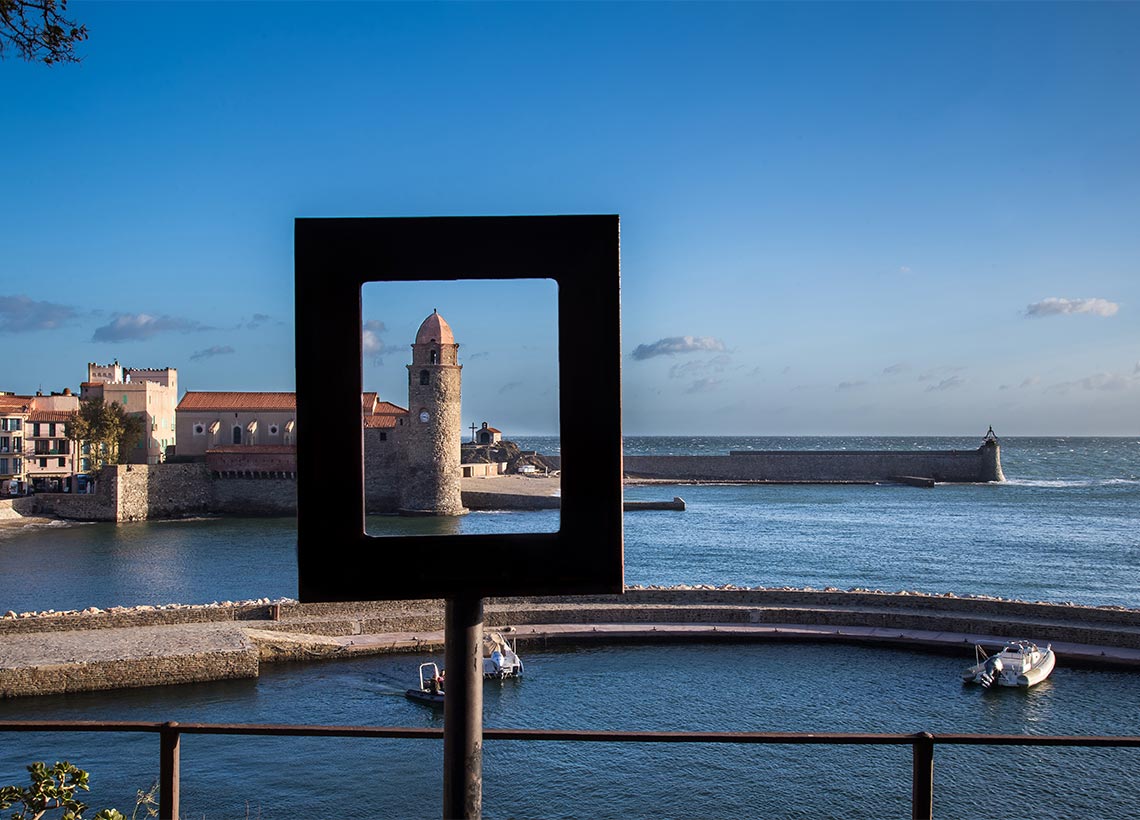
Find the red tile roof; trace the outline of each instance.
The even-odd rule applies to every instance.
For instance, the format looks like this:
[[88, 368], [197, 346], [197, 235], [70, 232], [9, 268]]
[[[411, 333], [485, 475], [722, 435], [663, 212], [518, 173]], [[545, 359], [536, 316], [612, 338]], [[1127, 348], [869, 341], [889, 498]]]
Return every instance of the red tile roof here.
[[0, 412], [9, 413], [19, 413], [24, 412], [25, 407], [30, 408], [32, 403], [32, 397], [28, 396], [5, 395], [0, 397]]
[[384, 401], [378, 401], [373, 412], [376, 414], [390, 415], [388, 414], [402, 415], [407, 414], [408, 410], [390, 402]]
[[396, 427], [398, 416], [394, 415], [370, 415], [364, 417], [363, 426], [367, 429], [388, 429]]
[[49, 410], [32, 410], [27, 417], [27, 421], [32, 422], [67, 422], [72, 415], [71, 411]]
[[296, 412], [296, 394], [292, 392], [206, 392], [202, 391], [192, 392], [188, 391], [183, 397], [176, 408], [178, 412], [199, 411], [283, 411]]

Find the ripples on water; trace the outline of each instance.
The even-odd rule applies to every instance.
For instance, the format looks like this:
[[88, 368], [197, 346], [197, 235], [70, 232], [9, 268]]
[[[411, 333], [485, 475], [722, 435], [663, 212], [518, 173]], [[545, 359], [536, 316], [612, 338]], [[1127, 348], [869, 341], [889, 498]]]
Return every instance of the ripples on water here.
[[[486, 726], [564, 729], [907, 732], [935, 731], [1059, 734], [1138, 733], [1140, 691], [1132, 675], [1059, 669], [1051, 680], [1030, 691], [985, 691], [959, 683], [963, 659], [885, 649], [779, 644], [685, 645], [670, 648], [581, 646], [570, 650], [524, 652], [529, 674], [521, 680], [485, 684]], [[910, 748], [491, 742], [485, 747], [485, 818], [658, 817], [903, 817], [909, 814]], [[243, 818], [249, 800], [251, 817], [334, 816], [344, 818], [435, 816], [439, 813], [442, 755], [437, 741], [238, 738], [187, 736], [182, 740], [183, 817]], [[400, 694], [414, 678], [419, 656], [392, 656], [308, 665], [269, 666], [260, 680], [39, 699], [0, 702], [0, 719], [46, 716], [61, 718], [441, 726], [441, 713], [406, 701]], [[1140, 787], [1132, 775], [1140, 759], [1135, 751], [940, 747], [936, 752], [936, 810], [941, 817], [976, 815], [982, 795], [998, 795], [1012, 786], [1032, 787], [1061, 802], [1044, 812], [1049, 817], [1132, 817]], [[93, 771], [92, 804], [124, 804], [156, 774], [158, 743], [153, 736], [96, 736], [67, 738], [21, 737], [19, 752], [0, 746], [0, 782], [10, 782], [29, 758], [70, 759]]]
[[[942, 485], [930, 491], [906, 487], [772, 486], [634, 487], [630, 498], [686, 497], [686, 513], [635, 512], [626, 516], [626, 583], [718, 583], [911, 589], [1140, 606], [1140, 443], [1130, 440], [1003, 440], [1004, 485]], [[486, 687], [486, 725], [552, 728], [1140, 734], [1140, 688], [1131, 674], [1059, 669], [1051, 680], [1029, 692], [963, 688], [957, 674], [968, 659], [880, 649], [775, 644], [659, 647], [582, 647], [566, 652], [526, 652], [528, 678]], [[901, 817], [909, 814], [909, 748], [512, 743], [486, 746], [485, 817]], [[0, 611], [295, 596], [295, 529], [291, 520], [216, 520], [80, 526], [0, 533]], [[436, 816], [440, 806], [441, 748], [437, 742], [197, 737], [183, 738], [183, 816], [217, 818]], [[440, 716], [401, 697], [423, 657], [397, 656], [299, 666], [268, 666], [259, 680], [0, 702], [0, 717], [400, 725], [439, 725]], [[1136, 751], [955, 747], [936, 750], [936, 812], [953, 818], [992, 810], [1010, 790], [1051, 817], [1129, 817], [1140, 800]], [[21, 737], [19, 744], [0, 742], [0, 783], [22, 782], [31, 759], [68, 759], [93, 771], [92, 804], [126, 806], [156, 776], [158, 741], [152, 736]], [[548, 529], [550, 512], [466, 516], [454, 525], [467, 532]], [[976, 448], [978, 439], [846, 440], [848, 448]], [[688, 452], [771, 447], [770, 439], [692, 441]], [[676, 441], [632, 440], [629, 451], [681, 446]], [[423, 526], [385, 517], [380, 527]], [[835, 449], [844, 442], [818, 440], [816, 449]]]

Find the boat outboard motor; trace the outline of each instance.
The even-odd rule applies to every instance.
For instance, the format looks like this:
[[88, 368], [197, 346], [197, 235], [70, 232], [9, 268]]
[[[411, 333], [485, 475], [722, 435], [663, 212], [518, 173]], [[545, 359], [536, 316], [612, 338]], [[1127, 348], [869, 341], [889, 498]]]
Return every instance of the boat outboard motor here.
[[981, 671], [978, 676], [978, 680], [984, 688], [989, 688], [1004, 669], [1001, 659], [995, 655], [986, 660]]

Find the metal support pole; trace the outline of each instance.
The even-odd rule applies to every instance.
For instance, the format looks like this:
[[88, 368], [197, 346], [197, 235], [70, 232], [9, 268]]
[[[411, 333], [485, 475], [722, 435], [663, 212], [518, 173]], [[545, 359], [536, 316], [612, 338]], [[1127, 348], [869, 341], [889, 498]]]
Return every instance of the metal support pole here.
[[934, 737], [930, 732], [921, 732], [916, 737], [913, 747], [912, 812], [912, 820], [932, 820], [933, 814]]
[[159, 820], [179, 820], [180, 782], [180, 733], [177, 722], [167, 722], [160, 731]]
[[443, 814], [444, 820], [478, 820], [481, 816], [482, 781], [482, 727], [483, 686], [481, 665], [483, 625], [483, 599], [474, 597], [446, 599], [445, 626], [445, 681]]

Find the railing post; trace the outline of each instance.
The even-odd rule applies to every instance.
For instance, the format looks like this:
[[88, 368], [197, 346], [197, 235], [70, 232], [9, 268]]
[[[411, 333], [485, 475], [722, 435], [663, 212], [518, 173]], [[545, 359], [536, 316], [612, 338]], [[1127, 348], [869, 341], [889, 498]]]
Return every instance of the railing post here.
[[445, 601], [445, 666], [446, 674], [444, 708], [444, 749], [443, 816], [445, 820], [477, 820], [481, 817], [482, 775], [483, 686], [482, 671], [483, 599], [474, 597], [461, 597]]
[[916, 734], [913, 746], [912, 813], [912, 820], [932, 820], [933, 814], [934, 737], [929, 731]]
[[159, 820], [179, 820], [180, 780], [180, 733], [177, 722], [168, 722], [160, 729], [160, 766], [159, 789]]

